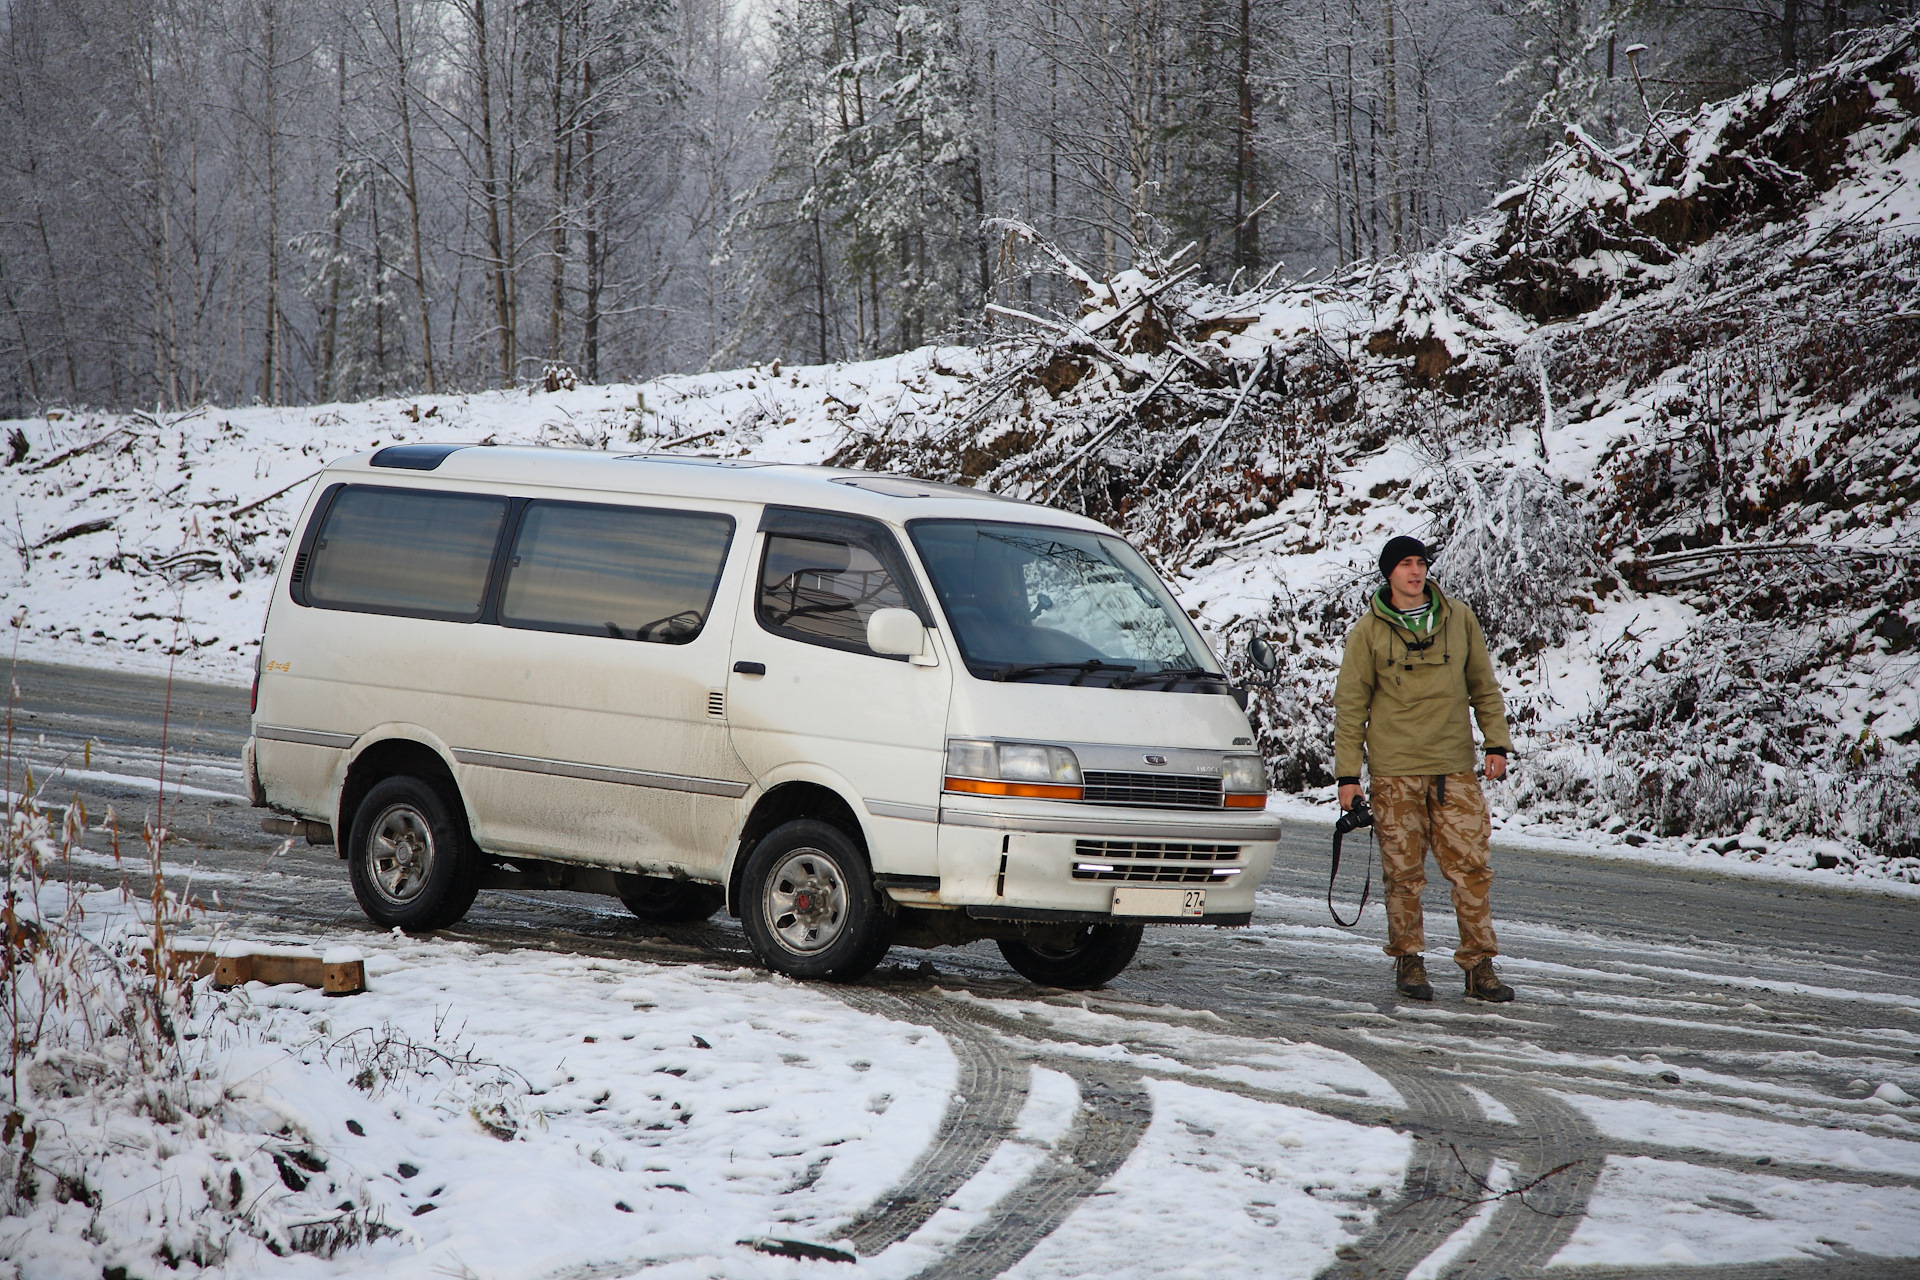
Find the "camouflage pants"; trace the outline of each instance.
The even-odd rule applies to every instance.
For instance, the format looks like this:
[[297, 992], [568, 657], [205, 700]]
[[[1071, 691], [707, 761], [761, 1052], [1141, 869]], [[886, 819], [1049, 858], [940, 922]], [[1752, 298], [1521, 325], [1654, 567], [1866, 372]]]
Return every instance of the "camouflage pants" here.
[[1425, 856], [1430, 846], [1440, 869], [1449, 882], [1462, 945], [1453, 955], [1463, 970], [1499, 953], [1490, 911], [1489, 812], [1473, 772], [1459, 772], [1441, 779], [1434, 776], [1373, 777], [1370, 799], [1380, 851], [1388, 925], [1387, 955], [1421, 955], [1425, 942], [1421, 895], [1426, 883]]

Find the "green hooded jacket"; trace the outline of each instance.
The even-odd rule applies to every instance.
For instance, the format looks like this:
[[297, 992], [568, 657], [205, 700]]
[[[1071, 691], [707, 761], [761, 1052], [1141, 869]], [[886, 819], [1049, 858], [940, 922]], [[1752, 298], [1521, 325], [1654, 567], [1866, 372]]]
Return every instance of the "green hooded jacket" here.
[[1335, 772], [1338, 777], [1357, 777], [1361, 771], [1363, 741], [1372, 776], [1438, 775], [1473, 771], [1476, 761], [1469, 706], [1489, 750], [1512, 750], [1503, 699], [1477, 617], [1465, 603], [1448, 599], [1430, 579], [1426, 587], [1439, 618], [1425, 638], [1415, 636], [1396, 620], [1376, 593], [1366, 614], [1349, 631], [1335, 691]]

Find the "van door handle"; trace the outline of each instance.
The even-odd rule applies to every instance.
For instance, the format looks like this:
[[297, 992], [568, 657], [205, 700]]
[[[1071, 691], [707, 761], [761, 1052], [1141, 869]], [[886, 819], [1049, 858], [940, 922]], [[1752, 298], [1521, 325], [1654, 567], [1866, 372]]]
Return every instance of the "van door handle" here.
[[738, 661], [733, 664], [732, 669], [734, 673], [746, 675], [762, 676], [766, 675], [766, 667], [764, 663], [748, 661]]

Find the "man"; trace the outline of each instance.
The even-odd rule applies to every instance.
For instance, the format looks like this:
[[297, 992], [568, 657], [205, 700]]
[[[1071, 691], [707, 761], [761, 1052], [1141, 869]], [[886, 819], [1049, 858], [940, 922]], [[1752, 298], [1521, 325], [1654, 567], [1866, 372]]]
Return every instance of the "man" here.
[[1432, 1000], [1423, 958], [1425, 942], [1421, 900], [1428, 847], [1450, 884], [1461, 944], [1454, 957], [1465, 973], [1466, 997], [1503, 1003], [1515, 997], [1492, 968], [1498, 947], [1490, 916], [1489, 814], [1474, 772], [1474, 739], [1467, 712], [1470, 706], [1485, 744], [1485, 774], [1496, 780], [1505, 774], [1511, 743], [1503, 702], [1478, 619], [1464, 603], [1446, 598], [1427, 578], [1432, 553], [1419, 540], [1401, 535], [1388, 541], [1378, 564], [1386, 582], [1348, 635], [1335, 693], [1336, 755], [1340, 807], [1348, 810], [1359, 796], [1363, 739], [1371, 778], [1371, 801], [1380, 851], [1388, 921], [1387, 954], [1395, 958], [1397, 990], [1412, 999]]

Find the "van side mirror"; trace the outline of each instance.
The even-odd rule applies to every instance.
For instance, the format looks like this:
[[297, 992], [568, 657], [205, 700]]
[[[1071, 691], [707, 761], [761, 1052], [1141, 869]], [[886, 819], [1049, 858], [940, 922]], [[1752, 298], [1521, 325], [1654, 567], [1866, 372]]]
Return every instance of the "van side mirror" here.
[[1247, 653], [1248, 659], [1251, 665], [1263, 672], [1270, 673], [1276, 671], [1279, 664], [1278, 655], [1271, 643], [1264, 638], [1256, 637], [1249, 642]]
[[874, 653], [887, 656], [905, 656], [915, 665], [937, 665], [929, 650], [927, 630], [913, 610], [884, 607], [869, 616], [866, 626], [868, 646]]

